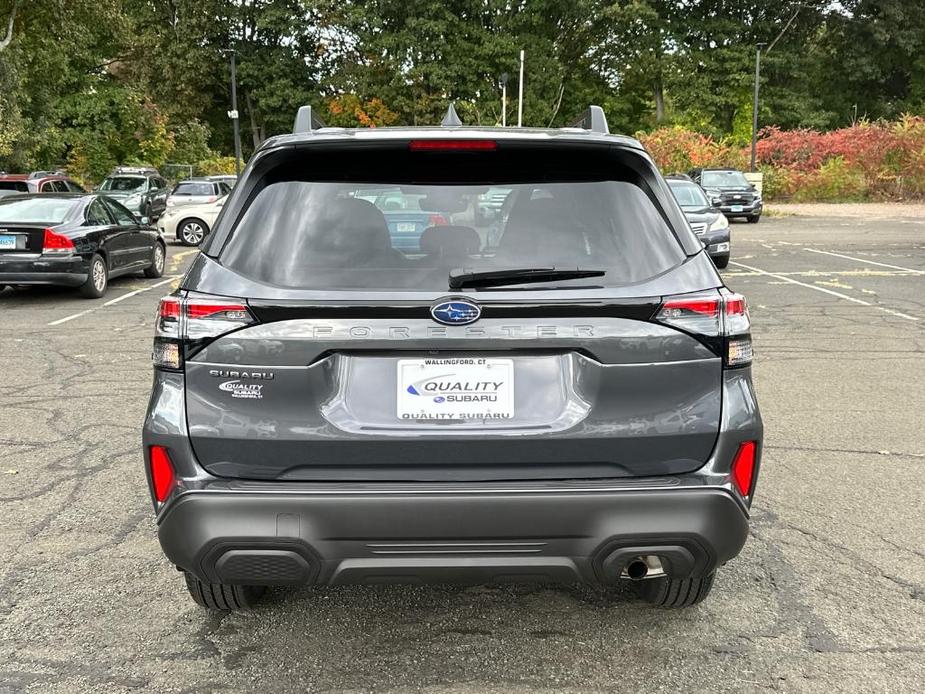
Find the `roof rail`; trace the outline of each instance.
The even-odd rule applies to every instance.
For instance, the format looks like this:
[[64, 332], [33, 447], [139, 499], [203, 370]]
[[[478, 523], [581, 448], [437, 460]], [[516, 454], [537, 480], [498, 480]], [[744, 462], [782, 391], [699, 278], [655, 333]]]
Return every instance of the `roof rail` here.
[[592, 105], [587, 109], [568, 127], [577, 127], [603, 134], [609, 134], [609, 127], [603, 110], [600, 106]]
[[293, 134], [302, 133], [309, 133], [319, 128], [325, 127], [325, 125], [313, 112], [311, 105], [303, 105], [298, 111], [295, 120], [293, 130]]

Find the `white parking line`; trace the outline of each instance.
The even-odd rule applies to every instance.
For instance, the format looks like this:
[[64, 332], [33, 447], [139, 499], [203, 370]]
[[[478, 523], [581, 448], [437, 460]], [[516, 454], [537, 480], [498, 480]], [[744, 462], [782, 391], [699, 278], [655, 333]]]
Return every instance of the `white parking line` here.
[[78, 313], [70, 315], [61, 319], [49, 323], [46, 325], [53, 326], [59, 325], [82, 316], [91, 313], [97, 309], [89, 309]]
[[104, 303], [103, 306], [109, 306], [120, 302], [124, 300], [157, 287], [162, 286], [171, 282], [179, 276], [172, 276], [162, 281], [125, 294]]
[[108, 301], [100, 306], [88, 309], [51, 322], [47, 323], [48, 326], [56, 326], [70, 321], [96, 311], [100, 309], [120, 302], [124, 300], [174, 281], [180, 277], [180, 275], [174, 275], [154, 284], [132, 291]]
[[775, 279], [824, 293], [851, 302], [861, 305], [871, 307], [889, 314], [905, 319], [915, 321], [919, 320], [918, 318], [856, 298], [843, 293], [822, 287], [802, 282], [780, 274], [770, 272], [734, 261], [730, 261], [730, 265], [735, 265], [759, 274], [775, 278]]
[[883, 263], [861, 258], [854, 257], [834, 252], [804, 247], [803, 250], [815, 253], [828, 255], [866, 264], [874, 265], [907, 272], [920, 275], [925, 275], [925, 271], [911, 268]]

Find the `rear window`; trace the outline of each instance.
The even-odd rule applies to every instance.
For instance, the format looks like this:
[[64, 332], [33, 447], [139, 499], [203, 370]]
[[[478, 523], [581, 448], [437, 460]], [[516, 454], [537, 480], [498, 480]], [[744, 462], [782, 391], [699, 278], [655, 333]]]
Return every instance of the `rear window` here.
[[58, 224], [65, 220], [78, 201], [73, 199], [45, 197], [37, 198], [13, 199], [0, 199], [0, 223], [35, 223]]
[[214, 192], [213, 183], [199, 183], [185, 182], [177, 185], [173, 192], [173, 195], [198, 196], [211, 196]]
[[9, 190], [21, 192], [28, 192], [28, 186], [25, 182], [19, 181], [0, 181], [0, 190]]
[[[228, 268], [258, 282], [287, 288], [448, 290], [449, 270], [489, 271], [530, 267], [605, 270], [605, 277], [529, 285], [533, 289], [554, 286], [611, 286], [644, 281], [681, 263], [687, 256], [645, 185], [634, 171], [614, 169], [612, 159], [602, 176], [595, 176], [595, 166], [584, 159], [572, 172], [562, 160], [558, 170], [538, 175], [534, 159], [502, 171], [499, 165], [476, 169], [448, 168], [445, 161], [425, 159], [379, 163], [380, 168], [402, 172], [404, 179], [389, 183], [385, 172], [375, 181], [285, 180], [313, 175], [298, 167], [266, 176], [219, 253], [219, 261]], [[445, 177], [452, 170], [463, 182], [424, 182]], [[352, 171], [377, 170], [369, 165]], [[489, 173], [494, 180], [477, 181]]]

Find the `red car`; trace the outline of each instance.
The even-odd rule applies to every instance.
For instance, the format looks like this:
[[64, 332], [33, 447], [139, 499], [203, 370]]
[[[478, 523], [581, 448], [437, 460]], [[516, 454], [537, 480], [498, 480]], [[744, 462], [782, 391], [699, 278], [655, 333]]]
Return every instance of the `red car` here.
[[61, 172], [49, 171], [38, 171], [28, 174], [8, 174], [0, 171], [0, 191], [14, 191], [24, 193], [45, 193], [86, 192], [84, 188]]

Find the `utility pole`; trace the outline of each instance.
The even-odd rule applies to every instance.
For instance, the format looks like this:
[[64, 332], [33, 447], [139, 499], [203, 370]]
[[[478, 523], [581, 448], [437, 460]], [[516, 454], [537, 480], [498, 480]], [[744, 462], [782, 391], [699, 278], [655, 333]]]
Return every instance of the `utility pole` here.
[[[754, 95], [753, 108], [753, 123], [751, 147], [751, 159], [750, 170], [753, 174], [756, 169], [756, 149], [758, 122], [759, 87], [760, 71], [760, 65], [761, 49], [767, 44], [759, 42], [756, 46], [755, 73]], [[803, 3], [799, 3], [794, 13], [787, 22], [765, 51], [765, 56], [769, 53], [786, 32], [795, 20], [803, 7]]]
[[224, 52], [230, 53], [231, 89], [232, 108], [228, 113], [229, 118], [231, 118], [233, 123], [235, 154], [235, 167], [236, 175], [240, 176], [241, 162], [242, 157], [237, 99], [236, 70], [236, 54], [235, 49], [228, 49]]
[[760, 62], [761, 50], [766, 44], [762, 43], [758, 43], [756, 47], [755, 70], [753, 109], [753, 115], [751, 147], [751, 155], [750, 170], [753, 174], [756, 170], [756, 149], [758, 125], [759, 85], [760, 87]]
[[506, 127], [506, 111], [507, 89], [507, 84], [509, 77], [508, 73], [502, 73], [501, 77], [502, 93], [502, 127]]
[[523, 92], [524, 70], [524, 50], [520, 50], [520, 63], [519, 82], [518, 89], [519, 87], [518, 106], [518, 127], [522, 127], [523, 103]]

